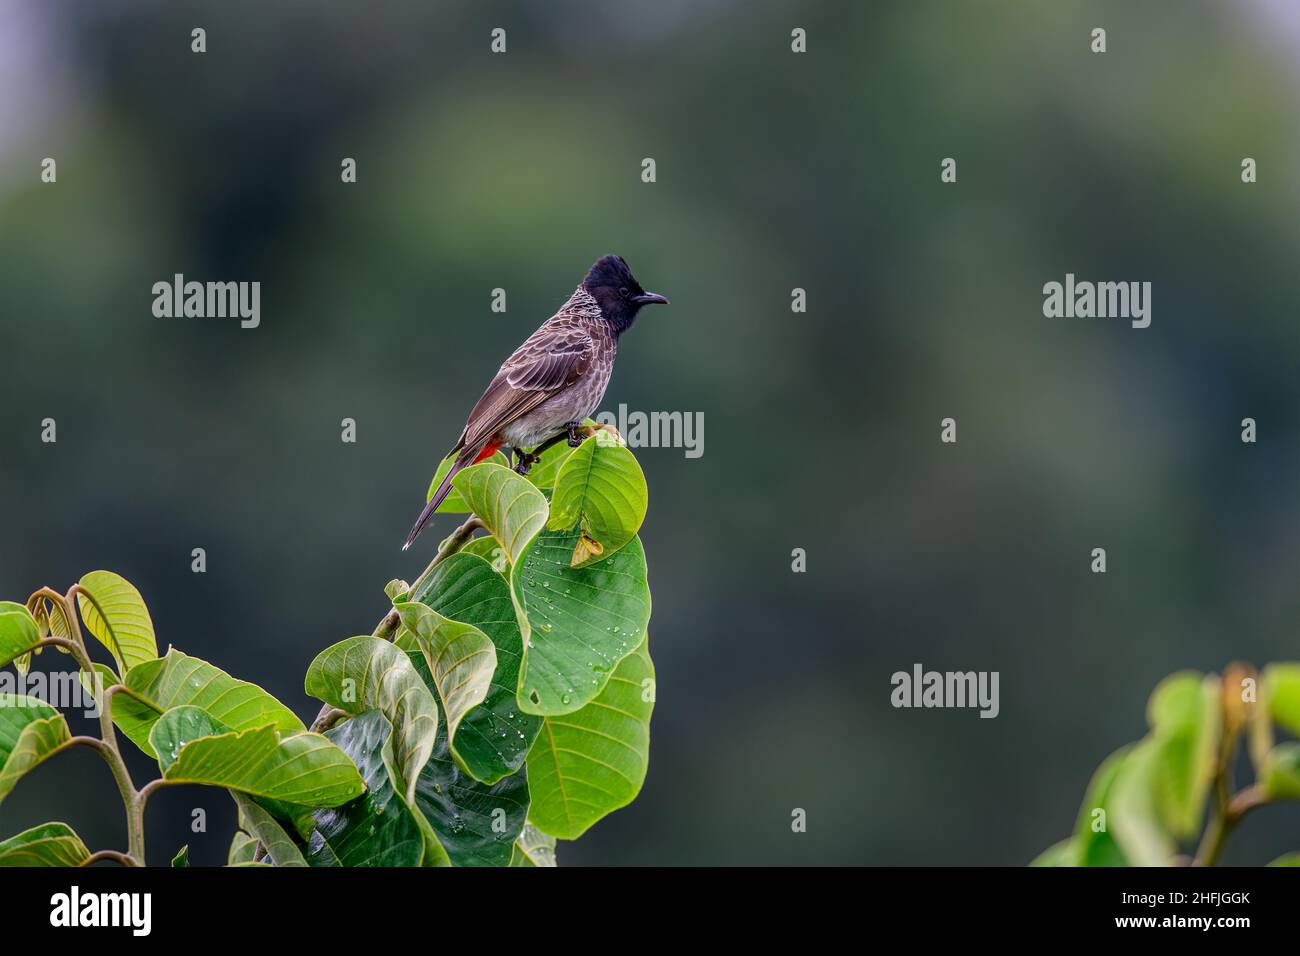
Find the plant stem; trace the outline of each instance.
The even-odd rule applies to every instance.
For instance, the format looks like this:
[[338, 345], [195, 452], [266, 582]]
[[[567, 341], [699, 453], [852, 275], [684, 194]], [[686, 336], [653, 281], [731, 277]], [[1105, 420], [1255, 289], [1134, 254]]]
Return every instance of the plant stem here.
[[[437, 565], [467, 544], [477, 530], [486, 527], [476, 515], [472, 515], [447, 538], [427, 567], [407, 591], [407, 596], [412, 597], [430, 580]], [[390, 608], [380, 620], [372, 632], [372, 636], [390, 641], [400, 625], [400, 616], [395, 608]], [[318, 733], [328, 729], [339, 720], [349, 715], [325, 703], [311, 725], [311, 730]]]
[[442, 561], [465, 546], [472, 537], [475, 531], [485, 527], [481, 519], [473, 514], [447, 538], [429, 565], [416, 581], [409, 587], [408, 595], [415, 596], [431, 577], [436, 566]]
[[[37, 591], [33, 598], [42, 597], [58, 603], [68, 627], [68, 639], [52, 636], [42, 639], [41, 645], [55, 646], [69, 651], [79, 668], [88, 676], [98, 711], [101, 738], [83, 736], [73, 737], [71, 743], [90, 747], [98, 753], [109, 767], [120, 792], [127, 818], [128, 852], [120, 855], [140, 866], [146, 865], [143, 823], [143, 800], [136, 790], [119, 748], [111, 713], [112, 696], [126, 687], [120, 683], [104, 689], [102, 679], [92, 664], [79, 623], [74, 598], [81, 588], [74, 584], [64, 596], [47, 587]], [[106, 854], [118, 851], [99, 851]]]
[[1269, 801], [1256, 784], [1245, 788], [1230, 798], [1223, 797], [1222, 804], [1207, 830], [1192, 865], [1199, 867], [1216, 865], [1226, 845], [1227, 838], [1246, 813], [1258, 806], [1266, 805]]
[[134, 858], [127, 854], [112, 850], [103, 850], [93, 853], [81, 866], [88, 866], [94, 863], [106, 860], [110, 860], [118, 863], [123, 866], [133, 867], [141, 865]]

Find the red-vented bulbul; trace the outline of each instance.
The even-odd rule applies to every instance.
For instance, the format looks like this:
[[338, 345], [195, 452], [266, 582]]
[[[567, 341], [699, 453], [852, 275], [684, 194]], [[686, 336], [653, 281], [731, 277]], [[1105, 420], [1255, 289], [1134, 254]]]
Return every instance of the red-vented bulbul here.
[[640, 309], [647, 304], [668, 304], [664, 296], [644, 291], [621, 256], [607, 255], [596, 262], [576, 290], [559, 311], [536, 330], [504, 363], [470, 413], [464, 432], [447, 455], [456, 454], [453, 464], [422, 511], [402, 548], [408, 549], [450, 491], [453, 477], [463, 468], [486, 459], [503, 446], [511, 450], [516, 461], [515, 469], [525, 475], [543, 450], [565, 437], [574, 448], [582, 441], [577, 431], [583, 419], [595, 412], [609, 381], [620, 335], [632, 325]]

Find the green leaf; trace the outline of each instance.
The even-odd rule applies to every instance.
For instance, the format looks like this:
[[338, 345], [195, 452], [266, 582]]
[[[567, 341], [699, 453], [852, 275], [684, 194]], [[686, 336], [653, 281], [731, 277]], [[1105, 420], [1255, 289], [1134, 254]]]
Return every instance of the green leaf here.
[[557, 867], [556, 852], [556, 838], [543, 833], [536, 827], [530, 823], [525, 825], [513, 848], [510, 867]]
[[109, 571], [100, 570], [87, 573], [79, 582], [82, 592], [77, 595], [80, 612], [88, 630], [109, 649], [117, 663], [118, 673], [125, 674], [133, 666], [158, 657], [154, 628], [147, 608], [138, 590], [121, 576]]
[[252, 863], [254, 858], [258, 841], [246, 832], [241, 830], [234, 833], [228, 852], [227, 865], [234, 866]]
[[563, 716], [548, 716], [527, 761], [532, 804], [528, 819], [543, 832], [564, 839], [576, 839], [598, 820], [610, 812], [631, 802], [640, 790], [646, 774], [649, 751], [649, 723], [653, 708], [654, 670], [645, 639], [639, 647], [619, 664], [599, 695], [580, 710]]
[[67, 746], [71, 738], [65, 718], [57, 709], [37, 699], [8, 693], [0, 693], [0, 802], [8, 795], [23, 775]]
[[311, 866], [446, 866], [450, 861], [429, 824], [418, 810], [394, 793], [389, 762], [384, 756], [393, 728], [381, 711], [365, 712], [338, 725], [326, 734], [358, 765], [368, 790], [362, 797], [334, 809], [315, 811], [315, 829], [309, 836], [306, 858]]
[[580, 567], [604, 560], [627, 544], [637, 533], [645, 517], [648, 504], [648, 491], [644, 475], [634, 455], [607, 431], [598, 431], [571, 454], [563, 464], [555, 483], [547, 529], [554, 531], [576, 530], [580, 533], [569, 563], [574, 567]]
[[1219, 682], [1216, 678], [1185, 670], [1170, 676], [1157, 685], [1148, 705], [1148, 718], [1157, 747], [1155, 776], [1157, 805], [1170, 832], [1177, 837], [1187, 837], [1199, 833], [1206, 801], [1214, 775], [1219, 744], [1221, 715]]
[[[435, 567], [421, 600], [444, 617], [473, 624], [486, 634], [495, 646], [496, 666], [485, 700], [465, 714], [454, 736], [454, 746], [465, 768], [479, 781], [492, 784], [520, 769], [541, 725], [541, 718], [523, 712], [515, 699], [524, 645], [507, 581], [478, 557], [462, 553], [453, 554]], [[500, 549], [492, 537], [484, 539]]]
[[1261, 782], [1262, 789], [1266, 797], [1273, 800], [1286, 799], [1300, 799], [1300, 743], [1289, 741], [1274, 746], [1267, 763]]
[[91, 855], [84, 843], [67, 824], [60, 822], [51, 822], [34, 827], [0, 843], [0, 867], [78, 867], [86, 864]]
[[[447, 719], [447, 734], [453, 756], [467, 771], [472, 772], [457, 749], [457, 730], [465, 715], [483, 702], [489, 690], [496, 665], [496, 652], [492, 642], [478, 627], [446, 618], [423, 603], [404, 603], [396, 605], [402, 620], [402, 629], [396, 642], [398, 648], [422, 652]], [[494, 762], [484, 769], [489, 775], [497, 768]], [[435, 729], [427, 739], [429, 747], [433, 746]]]
[[502, 574], [507, 571], [509, 564], [509, 559], [504, 550], [492, 534], [474, 538], [457, 553], [473, 554], [486, 560], [495, 572]]
[[539, 489], [550, 492], [554, 487], [561, 469], [564, 464], [573, 453], [575, 449], [567, 444], [567, 441], [562, 440], [555, 445], [543, 452], [539, 461], [532, 464], [526, 477], [529, 482]]
[[1123, 855], [1131, 866], [1169, 866], [1176, 851], [1176, 844], [1170, 833], [1157, 798], [1157, 786], [1162, 760], [1159, 743], [1150, 736], [1133, 746], [1124, 758], [1112, 786], [1110, 801], [1112, 809], [1108, 816], [1108, 824]]
[[1088, 867], [1126, 866], [1127, 862], [1111, 831], [1110, 821], [1114, 811], [1112, 793], [1117, 779], [1131, 748], [1124, 747], [1107, 757], [1093, 775], [1078, 816], [1072, 846], [1075, 856], [1073, 865]]
[[569, 563], [578, 535], [571, 532], [544, 532], [536, 537], [511, 570], [511, 588], [520, 612], [521, 630], [526, 646], [517, 697], [521, 709], [532, 714], [551, 715], [575, 712], [597, 696], [618, 663], [643, 641], [650, 616], [650, 600], [644, 552], [638, 538], [605, 560], [591, 567], [571, 568]]
[[[528, 481], [544, 491], [550, 491], [554, 488], [560, 469], [575, 450], [566, 440], [561, 440], [541, 454], [540, 459], [532, 464], [527, 476]], [[583, 428], [592, 429], [597, 427], [596, 423], [591, 417], [582, 421]]]
[[270, 725], [285, 734], [306, 729], [296, 714], [259, 686], [235, 678], [210, 663], [171, 648], [166, 656], [135, 665], [123, 679], [129, 693], [118, 692], [113, 696], [112, 715], [115, 723], [131, 741], [152, 757], [157, 758], [149, 743], [149, 736], [154, 724], [166, 710], [185, 705], [198, 706], [226, 729], [240, 731]]
[[[455, 866], [508, 866], [514, 844], [527, 819], [529, 797], [526, 766], [491, 785], [482, 783], [462, 771], [450, 755], [445, 726], [440, 726], [437, 745], [417, 784], [415, 806], [432, 826]], [[427, 682], [432, 680], [422, 654], [413, 654], [411, 659]]]
[[1029, 867], [1068, 867], [1077, 866], [1078, 853], [1077, 838], [1071, 837], [1058, 842], [1044, 851], [1030, 862]]
[[1300, 852], [1293, 852], [1280, 856], [1266, 865], [1272, 867], [1300, 867]]
[[6, 601], [0, 601], [0, 667], [25, 656], [41, 641], [41, 635], [36, 620], [24, 605]]
[[354, 716], [372, 708], [382, 712], [393, 728], [393, 737], [389, 744], [392, 764], [389, 769], [395, 776], [398, 790], [408, 803], [413, 799], [415, 780], [432, 750], [437, 730], [437, 709], [425, 683], [411, 666], [406, 654], [387, 641], [369, 636], [360, 636], [345, 640], [321, 652], [309, 667], [305, 681], [306, 693]]
[[453, 485], [501, 545], [512, 563], [546, 523], [548, 507], [545, 495], [524, 478], [507, 468], [492, 462], [485, 462], [465, 469], [454, 477]]
[[187, 705], [168, 710], [155, 724], [149, 739], [167, 781], [218, 786], [255, 796], [311, 807], [333, 807], [359, 796], [364, 787], [356, 767], [340, 749], [318, 733], [298, 732], [282, 736], [273, 725], [242, 731], [228, 731], [197, 707]]
[[187, 868], [190, 866], [189, 857], [189, 846], [184, 844], [171, 860], [171, 867], [176, 868], [184, 867]]
[[[250, 797], [236, 791], [230, 793], [237, 806], [240, 827], [249, 834], [254, 846], [259, 840], [266, 850], [267, 856], [277, 867], [304, 867], [308, 865], [297, 845], [274, 816]], [[247, 857], [251, 862], [254, 852], [250, 850]]]
[[[434, 512], [439, 514], [456, 513], [467, 513], [472, 510], [453, 480], [453, 487], [442, 503]], [[441, 461], [426, 494], [426, 502], [432, 498], [434, 493], [454, 462], [455, 456], [449, 456]], [[498, 465], [502, 467], [508, 467], [508, 459], [500, 452], [496, 452], [483, 462]]]
[[1263, 683], [1264, 699], [1274, 721], [1292, 734], [1300, 736], [1300, 664], [1287, 662], [1267, 665], [1263, 673]]

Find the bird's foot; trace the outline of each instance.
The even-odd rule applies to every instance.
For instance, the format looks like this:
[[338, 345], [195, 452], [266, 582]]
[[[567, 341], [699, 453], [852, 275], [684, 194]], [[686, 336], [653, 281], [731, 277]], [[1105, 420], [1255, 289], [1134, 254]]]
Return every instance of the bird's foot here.
[[541, 456], [537, 454], [531, 454], [518, 448], [511, 448], [516, 460], [513, 471], [523, 476], [528, 475], [532, 465], [539, 461]]
[[566, 424], [565, 427], [567, 434], [567, 443], [570, 447], [577, 448], [587, 436], [589, 438], [590, 432], [583, 427], [580, 422], [574, 421]]
[[615, 426], [611, 424], [603, 423], [598, 422], [588, 426], [582, 426], [578, 429], [578, 433], [585, 439], [593, 436], [599, 432], [605, 432], [613, 437], [618, 445], [622, 446], [626, 446], [626, 442]]

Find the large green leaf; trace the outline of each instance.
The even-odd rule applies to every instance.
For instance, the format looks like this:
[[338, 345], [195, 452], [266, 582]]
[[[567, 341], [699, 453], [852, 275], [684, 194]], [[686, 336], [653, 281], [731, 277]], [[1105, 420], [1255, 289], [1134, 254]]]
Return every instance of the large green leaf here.
[[[554, 489], [560, 469], [575, 449], [563, 439], [542, 453], [539, 460], [532, 464], [527, 477], [528, 481], [540, 489], [548, 492]], [[597, 427], [594, 419], [588, 418], [582, 421], [583, 427], [592, 431]]]
[[1300, 664], [1287, 662], [1268, 665], [1263, 672], [1263, 690], [1264, 700], [1274, 721], [1294, 735], [1300, 736]]
[[[402, 629], [395, 644], [406, 651], [419, 651], [423, 654], [447, 720], [447, 734], [453, 756], [461, 766], [472, 773], [457, 747], [457, 730], [465, 715], [483, 702], [489, 690], [496, 665], [495, 647], [489, 637], [475, 626], [446, 618], [425, 604], [411, 602], [396, 605], [402, 620]], [[429, 748], [433, 745], [436, 729], [428, 738]], [[494, 764], [486, 768], [489, 773], [496, 768]]]
[[640, 790], [646, 774], [649, 751], [649, 725], [653, 704], [654, 668], [645, 641], [619, 664], [599, 695], [580, 710], [563, 716], [548, 716], [527, 760], [532, 805], [528, 819], [545, 833], [564, 839], [575, 839], [606, 814], [631, 802]]
[[563, 465], [572, 454], [575, 449], [562, 440], [542, 453], [540, 460], [532, 464], [527, 477], [528, 481], [544, 491], [551, 491], [554, 487], [560, 471]]
[[544, 494], [521, 476], [507, 468], [492, 462], [485, 462], [460, 471], [453, 480], [453, 485], [503, 547], [512, 564], [546, 522], [548, 507]]
[[1169, 866], [1177, 847], [1159, 803], [1157, 791], [1162, 762], [1159, 743], [1149, 736], [1131, 748], [1124, 758], [1111, 787], [1109, 802], [1108, 825], [1121, 852], [1130, 866]]
[[113, 572], [99, 570], [86, 573], [79, 583], [83, 593], [77, 595], [80, 612], [88, 630], [110, 650], [116, 661], [119, 674], [125, 674], [131, 667], [157, 657], [157, 647], [152, 620], [140, 593], [130, 582]]
[[1220, 687], [1217, 678], [1185, 670], [1165, 678], [1154, 690], [1148, 706], [1148, 718], [1157, 747], [1155, 777], [1157, 805], [1171, 833], [1177, 837], [1187, 837], [1199, 832], [1205, 805], [1214, 775], [1220, 739]]
[[514, 846], [510, 863], [510, 867], [553, 867], [557, 866], [556, 851], [556, 838], [542, 832], [530, 822], [524, 828]]
[[228, 729], [239, 731], [270, 725], [285, 733], [304, 730], [304, 725], [296, 714], [259, 686], [235, 678], [210, 663], [171, 648], [166, 656], [135, 665], [123, 680], [128, 692], [118, 692], [113, 696], [112, 713], [114, 721], [130, 740], [152, 757], [156, 757], [149, 743], [149, 735], [155, 722], [166, 710], [183, 705], [198, 706]]
[[251, 864], [254, 860], [259, 840], [239, 829], [233, 836], [227, 855], [227, 865], [234, 866]]
[[78, 867], [86, 864], [91, 855], [84, 843], [67, 824], [60, 822], [51, 822], [34, 827], [0, 843], [0, 867]]
[[[472, 510], [460, 493], [453, 482], [452, 488], [440, 506], [434, 512], [440, 514], [455, 513], [467, 513]], [[432, 497], [454, 461], [455, 456], [449, 456], [441, 461], [429, 486], [426, 496], [426, 502]], [[508, 463], [507, 458], [500, 452], [497, 452], [484, 461], [507, 468]]]
[[36, 620], [24, 605], [6, 601], [0, 601], [0, 667], [23, 657], [41, 641], [41, 635]]
[[65, 718], [57, 709], [37, 699], [8, 693], [0, 693], [0, 802], [8, 795], [23, 775], [68, 745], [70, 736]]
[[304, 867], [308, 865], [297, 845], [277, 819], [269, 812], [250, 797], [236, 791], [230, 791], [238, 809], [239, 826], [263, 844], [272, 863], [282, 867]]
[[345, 753], [323, 736], [306, 731], [282, 735], [273, 725], [242, 731], [228, 731], [198, 707], [187, 705], [170, 709], [156, 722], [149, 738], [166, 781], [219, 786], [254, 796], [311, 807], [336, 806], [360, 795], [365, 788], [356, 767]]
[[[483, 631], [495, 646], [496, 666], [486, 698], [464, 716], [454, 737], [454, 747], [466, 769], [477, 779], [489, 785], [520, 769], [541, 725], [540, 717], [524, 713], [515, 700], [523, 648], [519, 625], [507, 581], [478, 556], [457, 552], [436, 566], [420, 599], [446, 618], [473, 624]], [[495, 538], [483, 538], [497, 547]]]
[[511, 589], [520, 610], [521, 629], [526, 645], [516, 700], [524, 711], [541, 715], [565, 714], [578, 710], [598, 695], [618, 663], [643, 641], [650, 616], [650, 600], [644, 552], [638, 538], [596, 565], [574, 569], [568, 565], [579, 535], [575, 532], [548, 532], [539, 533], [511, 570]]
[[[444, 724], [440, 726], [437, 744], [417, 783], [415, 806], [432, 826], [454, 866], [508, 866], [514, 844], [527, 819], [529, 797], [526, 766], [491, 785], [479, 782], [460, 768], [451, 756]], [[422, 654], [412, 654], [412, 660], [426, 681], [433, 682]]]
[[393, 728], [390, 753], [398, 790], [408, 803], [413, 799], [415, 780], [432, 750], [437, 730], [438, 711], [425, 683], [412, 667], [406, 654], [389, 642], [369, 635], [348, 639], [322, 651], [310, 665], [304, 682], [307, 693], [353, 716], [373, 708], [382, 712]]
[[1071, 837], [1050, 846], [1029, 863], [1029, 867], [1070, 867], [1078, 865], [1078, 852], [1077, 841], [1076, 837]]
[[316, 811], [314, 815], [315, 828], [308, 838], [307, 859], [312, 866], [443, 866], [451, 864], [449, 858], [423, 815], [393, 790], [389, 760], [384, 755], [393, 731], [383, 712], [372, 710], [348, 720], [329, 731], [327, 735], [354, 760], [366, 783], [367, 791], [364, 795], [337, 808]]
[[579, 535], [569, 563], [575, 567], [596, 563], [608, 557], [623, 547], [635, 536], [645, 517], [648, 504], [648, 491], [645, 477], [635, 457], [609, 431], [596, 432], [569, 456], [560, 469], [554, 488], [547, 528], [553, 531], [577, 530]]
[[1300, 799], [1300, 743], [1289, 741], [1277, 745], [1270, 754], [1261, 781], [1261, 788], [1268, 798], [1278, 800], [1284, 799], [1289, 800]]
[[1125, 866], [1127, 862], [1111, 831], [1111, 818], [1114, 812], [1112, 797], [1115, 782], [1129, 753], [1130, 747], [1124, 747], [1107, 757], [1094, 773], [1078, 815], [1076, 833], [1072, 846], [1076, 856], [1074, 865], [1089, 867]]
[[[503, 573], [509, 568], [509, 560], [504, 550], [494, 536], [490, 535], [476, 537], [463, 547], [459, 553], [470, 554], [480, 557], [487, 561], [495, 572]], [[411, 599], [418, 599], [414, 595]]]

